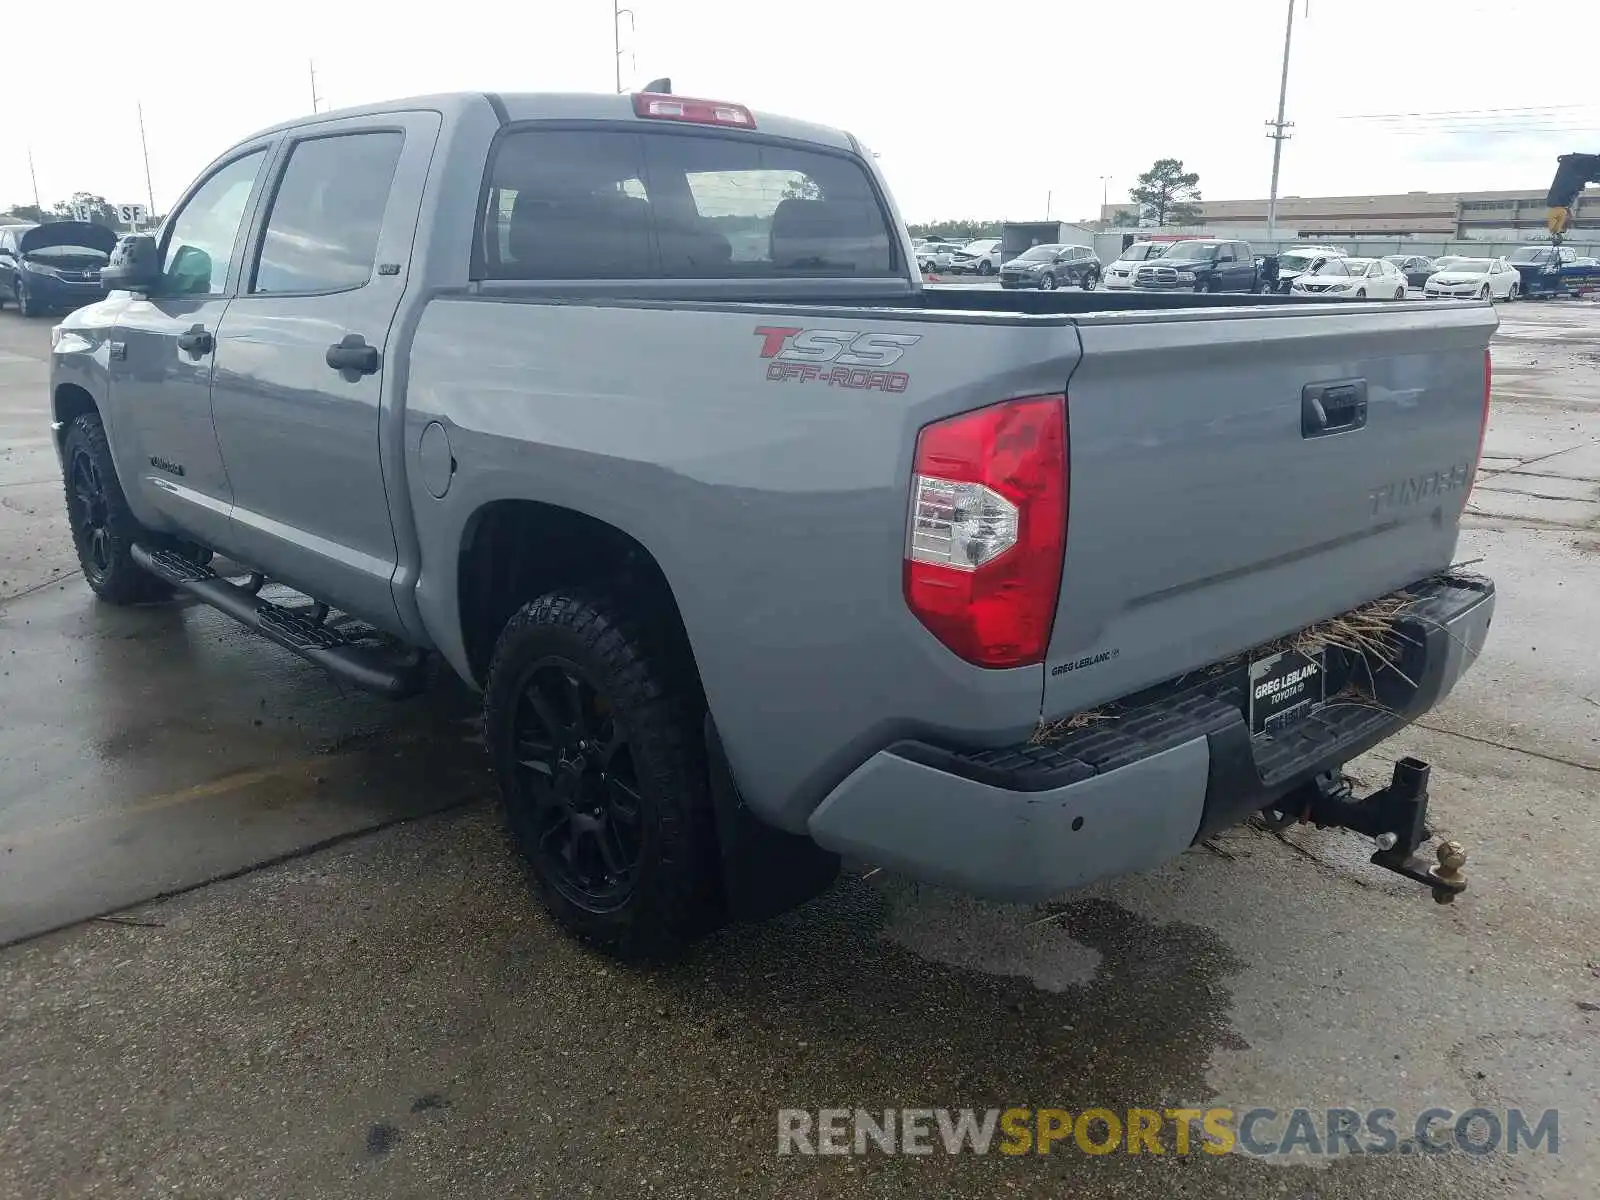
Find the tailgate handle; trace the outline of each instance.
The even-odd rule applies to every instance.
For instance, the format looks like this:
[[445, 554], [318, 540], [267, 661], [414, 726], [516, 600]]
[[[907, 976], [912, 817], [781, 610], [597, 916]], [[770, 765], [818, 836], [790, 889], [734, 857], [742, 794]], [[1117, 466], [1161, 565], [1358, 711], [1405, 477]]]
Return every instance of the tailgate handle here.
[[1367, 415], [1367, 384], [1363, 379], [1351, 382], [1306, 385], [1302, 392], [1302, 436], [1308, 438], [1357, 430], [1365, 427]]

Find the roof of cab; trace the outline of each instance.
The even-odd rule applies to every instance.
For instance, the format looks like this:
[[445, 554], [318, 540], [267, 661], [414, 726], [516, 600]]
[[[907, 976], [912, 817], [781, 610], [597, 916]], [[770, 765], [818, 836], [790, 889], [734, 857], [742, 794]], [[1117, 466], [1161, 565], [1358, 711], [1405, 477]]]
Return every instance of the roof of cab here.
[[[641, 124], [667, 124], [636, 117], [631, 94], [559, 93], [497, 93], [470, 92], [423, 95], [308, 115], [260, 130], [249, 139], [335, 120], [405, 111], [435, 110], [447, 119], [479, 106], [502, 104], [510, 121], [559, 120], [637, 121]], [[756, 133], [810, 142], [842, 150], [865, 153], [850, 134], [837, 129], [764, 112], [755, 112]], [[740, 137], [741, 130], [717, 127], [718, 132]]]

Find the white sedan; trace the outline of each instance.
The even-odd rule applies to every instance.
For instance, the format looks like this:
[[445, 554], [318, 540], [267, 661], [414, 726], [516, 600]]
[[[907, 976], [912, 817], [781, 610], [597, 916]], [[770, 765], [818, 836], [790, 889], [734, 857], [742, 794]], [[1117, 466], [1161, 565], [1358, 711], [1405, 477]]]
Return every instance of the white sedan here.
[[1321, 261], [1309, 271], [1294, 277], [1289, 294], [1301, 296], [1319, 296], [1329, 299], [1404, 299], [1406, 294], [1406, 279], [1394, 264], [1382, 259], [1358, 258], [1328, 258]]
[[1520, 293], [1521, 274], [1505, 257], [1493, 258], [1466, 258], [1457, 260], [1428, 278], [1424, 291], [1427, 298], [1516, 299]]

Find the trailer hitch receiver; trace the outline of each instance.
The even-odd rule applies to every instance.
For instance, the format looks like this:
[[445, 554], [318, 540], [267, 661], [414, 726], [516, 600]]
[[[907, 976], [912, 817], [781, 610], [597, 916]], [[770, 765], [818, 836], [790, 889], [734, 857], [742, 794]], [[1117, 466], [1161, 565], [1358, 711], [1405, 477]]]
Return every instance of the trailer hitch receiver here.
[[1285, 798], [1278, 807], [1284, 818], [1317, 824], [1319, 828], [1345, 828], [1372, 838], [1378, 847], [1370, 862], [1429, 887], [1436, 902], [1448, 904], [1468, 886], [1465, 874], [1466, 851], [1458, 841], [1444, 841], [1435, 849], [1436, 864], [1429, 865], [1417, 856], [1417, 849], [1433, 835], [1426, 823], [1430, 766], [1417, 758], [1405, 757], [1395, 764], [1389, 785], [1360, 799], [1354, 796], [1351, 779], [1339, 772], [1324, 773]]

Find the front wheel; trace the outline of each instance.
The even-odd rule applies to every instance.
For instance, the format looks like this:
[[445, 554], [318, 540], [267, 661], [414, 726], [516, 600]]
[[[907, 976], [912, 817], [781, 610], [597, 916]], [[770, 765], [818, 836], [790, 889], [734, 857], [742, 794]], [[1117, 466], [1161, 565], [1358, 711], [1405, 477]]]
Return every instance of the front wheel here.
[[141, 569], [131, 558], [131, 549], [143, 531], [129, 508], [118, 479], [103, 425], [97, 413], [86, 413], [77, 417], [69, 428], [63, 444], [65, 496], [69, 526], [84, 577], [97, 596], [116, 605], [130, 605], [163, 598], [168, 590], [164, 583]]
[[1057, 283], [1055, 276], [1051, 272], [1047, 272], [1041, 277], [1040, 284], [1042, 289], [1048, 291], [1055, 290]]
[[14, 293], [20, 316], [31, 318], [37, 316], [41, 311], [32, 294], [20, 278], [14, 283]]
[[1355, 294], [1355, 299], [1359, 300], [1363, 300], [1367, 298], [1367, 293], [1365, 289], [1359, 289]]
[[719, 883], [703, 736], [703, 706], [691, 658], [672, 636], [642, 622], [627, 602], [606, 591], [556, 591], [525, 604], [499, 636], [484, 696], [485, 737], [497, 778], [508, 837], [545, 907], [567, 932], [621, 958], [654, 960], [673, 957], [695, 933], [708, 929], [719, 909]]
[[981, 276], [988, 276], [994, 273], [994, 269], [988, 260], [983, 260], [978, 264], [977, 273]]
[[1479, 300], [1491, 300], [1491, 290], [1489, 285], [1485, 284], [1481, 289], [1478, 295]]
[[1509, 287], [1506, 299], [1508, 302], [1517, 300], [1519, 296], [1519, 285], [1514, 283]]
[[1407, 288], [1403, 285], [1396, 289], [1394, 298], [1398, 301], [1402, 301], [1406, 299], [1407, 293]]

